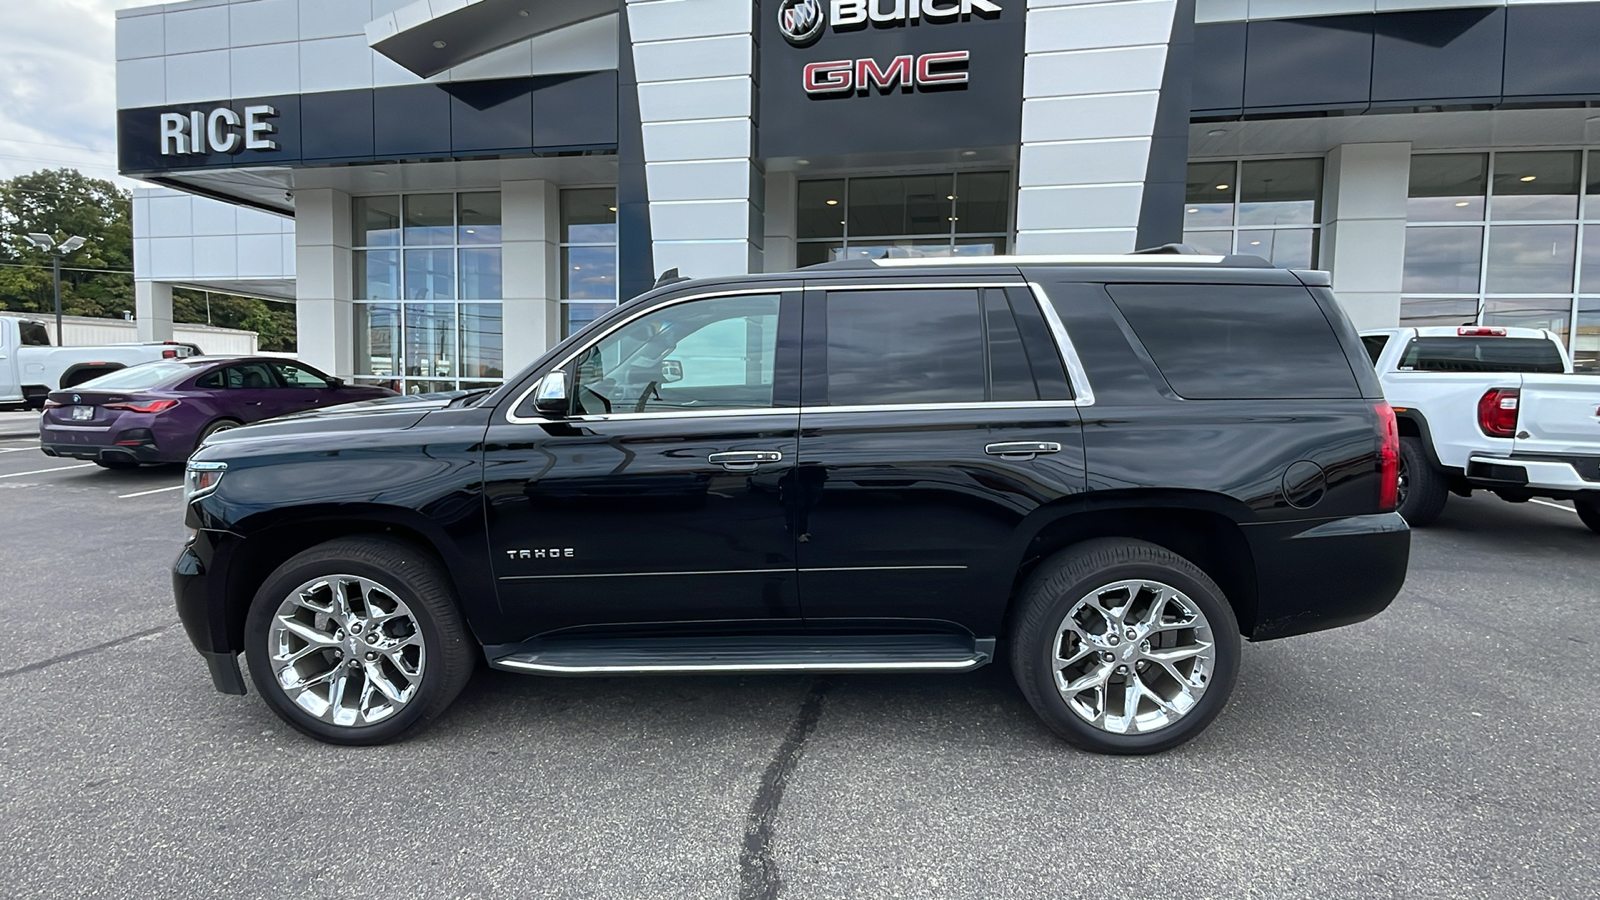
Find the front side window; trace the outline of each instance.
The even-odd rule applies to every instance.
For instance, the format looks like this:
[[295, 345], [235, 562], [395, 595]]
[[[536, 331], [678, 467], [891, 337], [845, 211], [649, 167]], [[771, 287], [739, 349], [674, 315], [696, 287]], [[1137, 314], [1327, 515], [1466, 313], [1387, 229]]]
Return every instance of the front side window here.
[[267, 365], [263, 363], [251, 363], [227, 367], [222, 373], [223, 385], [229, 389], [270, 389], [279, 387]]
[[[825, 346], [820, 360], [809, 346], [807, 365], [821, 365], [827, 373], [826, 406], [844, 406], [979, 402], [986, 401], [986, 376], [984, 314], [977, 289], [930, 289], [926, 290], [839, 291], [828, 293], [825, 310]], [[807, 396], [805, 406], [824, 405]]]
[[325, 377], [307, 368], [294, 364], [282, 363], [272, 365], [285, 386], [292, 388], [310, 388], [323, 389], [329, 386]]
[[632, 321], [602, 338], [567, 366], [572, 374], [572, 412], [581, 415], [771, 408], [773, 404], [780, 297], [776, 294], [710, 298], [666, 306]]

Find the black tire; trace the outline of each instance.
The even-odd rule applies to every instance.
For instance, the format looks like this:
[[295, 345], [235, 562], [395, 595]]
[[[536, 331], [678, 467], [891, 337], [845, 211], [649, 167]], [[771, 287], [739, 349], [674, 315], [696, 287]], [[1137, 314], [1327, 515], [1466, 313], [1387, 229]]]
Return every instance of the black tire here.
[[1581, 521], [1593, 532], [1600, 534], [1600, 498], [1580, 498], [1575, 500], [1574, 504]]
[[1437, 519], [1447, 503], [1449, 492], [1445, 477], [1431, 464], [1421, 438], [1407, 436], [1400, 439], [1400, 468], [1402, 480], [1401, 500], [1398, 511], [1411, 527], [1425, 527]]
[[[1024, 585], [1010, 637], [1010, 657], [1013, 674], [1026, 699], [1048, 727], [1072, 745], [1091, 752], [1126, 755], [1162, 752], [1192, 739], [1205, 729], [1224, 707], [1237, 679], [1241, 643], [1236, 616], [1221, 590], [1201, 569], [1182, 557], [1156, 545], [1132, 539], [1112, 538], [1087, 541], [1062, 551], [1040, 565]], [[1143, 734], [1118, 734], [1099, 729], [1073, 712], [1057, 685], [1053, 660], [1059, 627], [1078, 603], [1102, 587], [1134, 578], [1158, 581], [1185, 593], [1209, 622], [1214, 650], [1214, 665], [1198, 702], [1173, 723]]]
[[[258, 591], [249, 610], [245, 627], [245, 652], [253, 682], [273, 712], [297, 730], [325, 742], [347, 745], [369, 745], [389, 742], [438, 718], [465, 686], [475, 667], [476, 644], [468, 636], [448, 575], [430, 554], [411, 544], [383, 537], [364, 536], [336, 539], [301, 552], [275, 570]], [[269, 657], [270, 626], [279, 606], [290, 593], [309, 580], [332, 575], [350, 575], [375, 580], [409, 606], [423, 640], [425, 661], [415, 696], [390, 717], [369, 725], [337, 725], [323, 721], [296, 705], [276, 682]]]
[[219, 419], [209, 424], [202, 431], [195, 445], [196, 449], [203, 445], [210, 437], [219, 432], [241, 427], [243, 423], [233, 419]]
[[94, 459], [96, 465], [109, 470], [128, 470], [140, 468], [141, 463], [136, 460], [124, 459]]

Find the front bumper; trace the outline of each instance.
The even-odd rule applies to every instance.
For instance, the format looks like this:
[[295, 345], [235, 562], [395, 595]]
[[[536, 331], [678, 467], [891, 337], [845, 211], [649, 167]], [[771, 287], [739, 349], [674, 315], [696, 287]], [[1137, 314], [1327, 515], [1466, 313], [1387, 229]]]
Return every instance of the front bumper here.
[[220, 572], [209, 571], [202, 554], [215, 559], [214, 548], [209, 545], [209, 534], [202, 531], [195, 541], [186, 544], [172, 568], [172, 580], [177, 613], [189, 639], [205, 660], [216, 689], [223, 693], [243, 695], [246, 689], [230, 634], [233, 623], [227, 621]]
[[1314, 522], [1289, 522], [1251, 525], [1244, 527], [1257, 567], [1257, 610], [1247, 637], [1253, 640], [1274, 639], [1334, 628], [1363, 621], [1386, 609], [1404, 584], [1409, 560], [1410, 528], [1397, 513], [1381, 513]]

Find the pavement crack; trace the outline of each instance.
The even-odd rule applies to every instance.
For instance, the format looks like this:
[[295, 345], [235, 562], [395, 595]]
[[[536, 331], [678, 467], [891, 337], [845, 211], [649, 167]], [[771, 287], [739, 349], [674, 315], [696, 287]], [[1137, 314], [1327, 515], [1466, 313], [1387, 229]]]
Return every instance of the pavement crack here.
[[831, 686], [825, 680], [813, 684], [804, 697], [797, 715], [763, 775], [746, 820], [744, 839], [739, 861], [740, 877], [740, 900], [776, 900], [781, 883], [771, 847], [777, 815], [788, 780], [800, 757], [806, 740], [820, 719], [824, 697]]
[[113, 648], [169, 630], [173, 625], [169, 624], [139, 631], [92, 646], [72, 651], [12, 669], [0, 671], [0, 679], [6, 678], [39, 670], [60, 663]]

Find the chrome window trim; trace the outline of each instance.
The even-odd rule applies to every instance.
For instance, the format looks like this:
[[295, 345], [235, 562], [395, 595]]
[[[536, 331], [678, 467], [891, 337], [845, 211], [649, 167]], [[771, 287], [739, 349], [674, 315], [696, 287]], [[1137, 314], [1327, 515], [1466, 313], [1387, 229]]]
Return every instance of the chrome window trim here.
[[1069, 264], [1082, 266], [1101, 265], [1152, 266], [1221, 265], [1227, 257], [1219, 255], [1186, 254], [1087, 254], [1007, 255], [950, 257], [884, 258], [869, 260], [878, 268], [903, 268], [957, 266], [999, 266], [1014, 265]]
[[1036, 282], [1029, 282], [1027, 286], [1032, 293], [1054, 337], [1060, 357], [1066, 368], [1075, 398], [1071, 405], [1085, 407], [1094, 405], [1095, 397], [1085, 369], [1068, 332], [1043, 287]]
[[698, 570], [598, 573], [563, 573], [501, 576], [498, 580], [507, 581], [553, 579], [637, 577], [685, 576], [692, 575], [767, 574], [801, 572], [909, 571], [940, 570], [966, 570], [966, 565], [899, 565], [895, 566], [867, 566], [766, 568], [727, 570]]
[[1012, 288], [1022, 286], [1023, 283], [1019, 277], [1004, 281], [955, 281], [901, 282], [885, 283], [868, 280], [857, 282], [830, 284], [806, 284], [804, 290], [809, 291], [889, 290], [973, 288]]
[[1064, 400], [1042, 401], [989, 401], [835, 406], [781, 407], [750, 409], [677, 410], [640, 413], [620, 413], [574, 416], [557, 419], [549, 418], [525, 419], [517, 420], [523, 423], [585, 423], [661, 419], [785, 416], [806, 416], [832, 413], [855, 414], [859, 413], [912, 412], [954, 410], [981, 410], [1071, 408], [1084, 405], [1076, 401]]

